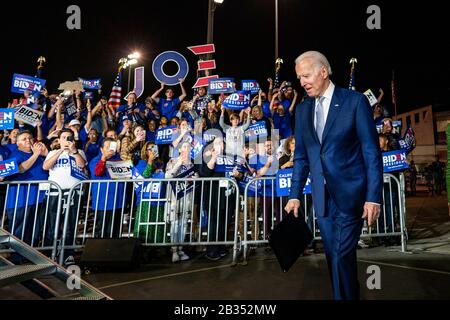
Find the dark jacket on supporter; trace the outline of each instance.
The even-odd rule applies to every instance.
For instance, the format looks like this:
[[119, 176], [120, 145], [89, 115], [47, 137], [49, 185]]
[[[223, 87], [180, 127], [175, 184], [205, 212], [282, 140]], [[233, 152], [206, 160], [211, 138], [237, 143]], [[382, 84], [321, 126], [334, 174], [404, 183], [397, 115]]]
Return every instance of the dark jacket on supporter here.
[[[92, 180], [112, 180], [111, 183], [92, 183], [92, 210], [105, 210], [122, 209], [124, 202], [124, 189], [125, 183], [119, 183], [113, 182], [106, 167], [106, 162], [101, 160], [102, 155], [101, 153], [92, 159], [89, 165], [90, 173], [91, 171]], [[121, 161], [120, 157], [117, 153], [113, 158], [112, 158], [107, 161]]]

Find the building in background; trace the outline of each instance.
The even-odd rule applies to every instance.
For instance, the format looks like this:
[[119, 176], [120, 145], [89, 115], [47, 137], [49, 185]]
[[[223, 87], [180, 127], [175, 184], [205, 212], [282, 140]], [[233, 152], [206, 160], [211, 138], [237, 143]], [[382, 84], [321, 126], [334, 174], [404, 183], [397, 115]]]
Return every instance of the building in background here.
[[396, 120], [402, 120], [402, 135], [403, 135], [408, 124], [411, 124], [415, 132], [416, 142], [416, 147], [410, 155], [410, 159], [415, 161], [416, 164], [420, 167], [428, 165], [436, 160], [436, 156], [439, 156], [439, 160], [447, 164], [446, 126], [448, 121], [450, 121], [450, 106], [439, 105], [431, 106], [432, 105], [416, 109], [412, 111], [398, 115]]

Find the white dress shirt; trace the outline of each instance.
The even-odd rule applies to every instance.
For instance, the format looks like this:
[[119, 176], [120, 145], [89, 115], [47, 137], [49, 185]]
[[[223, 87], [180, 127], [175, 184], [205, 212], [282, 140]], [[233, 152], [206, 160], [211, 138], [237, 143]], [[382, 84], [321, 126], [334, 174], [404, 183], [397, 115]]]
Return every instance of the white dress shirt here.
[[[335, 88], [335, 87], [334, 83], [330, 81], [330, 83], [323, 95], [324, 99], [322, 103], [322, 105], [324, 109], [324, 125], [326, 125], [326, 123], [331, 103]], [[316, 111], [318, 105], [319, 99], [319, 97], [315, 99], [315, 109]], [[316, 129], [317, 125], [316, 113], [315, 111], [314, 122], [314, 126]]]

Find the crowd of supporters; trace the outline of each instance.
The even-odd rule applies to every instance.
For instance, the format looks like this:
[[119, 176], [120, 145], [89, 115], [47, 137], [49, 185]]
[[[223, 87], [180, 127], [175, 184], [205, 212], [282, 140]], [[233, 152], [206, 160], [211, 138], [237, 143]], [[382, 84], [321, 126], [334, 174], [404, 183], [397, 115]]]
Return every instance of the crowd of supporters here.
[[[245, 183], [257, 177], [274, 177], [278, 170], [292, 168], [295, 145], [294, 131], [295, 125], [295, 109], [301, 107], [303, 95], [298, 93], [289, 82], [283, 82], [278, 88], [274, 88], [272, 79], [268, 79], [268, 90], [262, 90], [254, 96], [250, 107], [239, 112], [226, 109], [222, 104], [225, 95], [209, 96], [206, 87], [199, 88], [189, 100], [182, 80], [180, 84], [181, 95], [176, 97], [173, 89], [163, 84], [153, 95], [141, 100], [132, 92], [127, 95], [126, 103], [115, 109], [109, 105], [107, 97], [98, 97], [98, 101], [84, 98], [83, 92], [75, 91], [71, 95], [50, 94], [44, 89], [40, 98], [30, 104], [28, 92], [16, 102], [9, 104], [8, 108], [18, 108], [18, 103], [43, 112], [43, 118], [35, 127], [18, 121], [14, 129], [0, 132], [0, 160], [15, 159], [20, 168], [19, 172], [3, 180], [8, 181], [52, 181], [61, 187], [64, 200], [76, 205], [82, 192], [76, 193], [73, 199], [68, 199], [69, 190], [84, 179], [95, 180], [108, 180], [112, 178], [106, 167], [111, 162], [131, 161], [139, 177], [156, 179], [188, 177], [227, 177]], [[58, 193], [53, 186], [42, 185], [10, 186], [6, 195], [2, 185], [2, 197], [6, 197], [4, 225], [15, 235], [24, 235], [23, 239], [28, 243], [52, 244], [55, 227], [55, 213], [59, 204]], [[109, 185], [99, 184], [92, 188], [91, 207], [99, 212], [97, 219], [104, 222], [102, 230], [95, 231], [96, 236], [107, 237], [118, 237], [121, 229], [120, 211], [128, 204], [120, 196], [127, 193], [126, 183]], [[137, 200], [138, 208], [130, 208], [135, 212], [133, 221], [129, 221], [136, 236], [146, 241], [161, 242], [165, 235], [155, 226], [149, 234], [139, 227], [139, 221], [164, 222], [164, 210], [155, 210], [162, 205]], [[374, 125], [381, 125], [380, 136], [380, 148], [384, 151], [396, 150], [399, 133], [394, 131], [391, 119], [380, 103], [382, 95], [374, 109]], [[211, 182], [208, 186], [212, 199], [228, 199], [222, 202], [211, 201], [210, 212], [228, 211], [233, 212], [233, 208], [223, 207], [230, 202], [230, 189], [219, 187], [219, 182]], [[266, 206], [276, 211], [274, 215], [279, 220], [281, 206], [273, 196], [272, 184], [264, 183]], [[222, 227], [228, 215], [210, 215], [211, 233], [223, 239], [225, 231]], [[174, 243], [182, 242], [185, 235], [183, 223], [172, 217], [170, 234]], [[71, 240], [77, 219], [77, 206], [69, 204], [67, 214], [68, 226], [66, 240]], [[158, 130], [176, 126], [171, 143], [159, 145], [157, 137]], [[206, 256], [213, 260], [218, 260], [226, 254], [225, 247], [208, 245]], [[256, 123], [267, 134], [259, 139], [252, 140], [246, 133]], [[173, 261], [190, 259], [181, 247], [173, 247]], [[249, 222], [254, 223], [255, 198], [248, 194]], [[192, 153], [199, 136], [201, 141], [201, 153]], [[40, 230], [46, 228], [45, 238], [39, 237], [36, 227]], [[244, 223], [242, 217], [239, 222], [239, 231], [243, 235]], [[270, 233], [271, 223], [265, 223], [265, 234]], [[42, 219], [41, 208], [45, 208], [49, 215]], [[255, 228], [250, 228], [252, 239], [256, 239]], [[99, 196], [109, 200], [98, 201]], [[193, 196], [188, 202], [198, 198]], [[200, 205], [193, 202], [192, 207]]]

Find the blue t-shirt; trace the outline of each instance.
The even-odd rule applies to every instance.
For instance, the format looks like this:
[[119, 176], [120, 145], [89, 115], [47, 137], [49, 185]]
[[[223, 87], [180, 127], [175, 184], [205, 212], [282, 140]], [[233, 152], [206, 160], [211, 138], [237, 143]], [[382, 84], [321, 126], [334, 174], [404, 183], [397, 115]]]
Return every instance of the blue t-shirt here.
[[[125, 182], [117, 183], [112, 180], [111, 179], [108, 171], [106, 168], [104, 175], [99, 177], [95, 175], [95, 168], [100, 160], [102, 155], [100, 152], [89, 164], [89, 168], [91, 173], [91, 180], [111, 180], [109, 184], [105, 182], [101, 183], [92, 183], [92, 210], [105, 210], [122, 209], [124, 202], [126, 206], [126, 200], [124, 201], [125, 196], [124, 192]], [[112, 158], [107, 161], [120, 161], [120, 157], [117, 153], [113, 158]]]
[[18, 150], [17, 144], [7, 144], [6, 146], [9, 150], [11, 153], [12, 153]]
[[292, 116], [290, 114], [288, 110], [286, 110], [284, 116], [281, 117], [277, 112], [275, 112], [273, 117], [274, 125], [275, 129], [279, 129], [280, 139], [285, 139], [293, 135], [293, 132], [291, 124], [291, 120]]
[[[262, 196], [268, 197], [272, 197], [272, 191], [274, 196], [276, 194], [276, 190], [272, 180], [262, 180], [260, 183], [262, 188], [260, 188], [258, 182], [258, 189], [261, 190], [258, 194]], [[249, 166], [258, 171], [265, 166], [268, 161], [268, 156], [266, 155], [262, 156], [256, 155], [249, 158]], [[278, 166], [273, 161], [272, 165], [264, 176], [265, 177], [274, 177], [278, 170]], [[275, 161], [277, 161], [274, 154]], [[273, 190], [271, 189], [273, 185]]]
[[147, 134], [146, 142], [147, 141], [155, 142], [156, 134], [156, 133], [154, 130], [153, 132], [148, 130], [147, 131], [146, 135]]
[[181, 99], [177, 98], [170, 100], [165, 99], [161, 98], [158, 104], [158, 108], [161, 116], [166, 116], [169, 120], [174, 117], [176, 116], [179, 104], [180, 104], [180, 100]]
[[7, 147], [0, 145], [0, 161], [3, 161], [9, 159], [9, 157], [11, 153], [11, 152]]
[[[18, 185], [11, 185], [8, 191], [7, 209], [11, 209], [15, 207], [19, 208], [24, 207], [28, 204], [28, 206], [34, 205], [43, 201], [42, 195], [38, 197], [39, 189], [39, 185], [31, 185], [28, 189], [28, 185], [20, 185], [19, 195], [17, 196]], [[35, 181], [48, 180], [48, 172], [42, 169], [45, 159], [43, 156], [39, 156], [31, 168], [23, 173], [18, 173], [7, 178], [8, 181]], [[32, 156], [32, 153], [28, 153], [18, 150], [10, 154], [10, 159], [15, 158], [17, 163], [19, 166], [26, 161]], [[28, 196], [28, 202], [26, 201]]]

